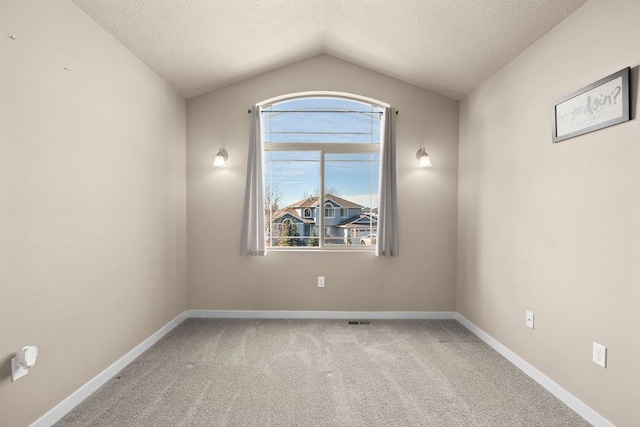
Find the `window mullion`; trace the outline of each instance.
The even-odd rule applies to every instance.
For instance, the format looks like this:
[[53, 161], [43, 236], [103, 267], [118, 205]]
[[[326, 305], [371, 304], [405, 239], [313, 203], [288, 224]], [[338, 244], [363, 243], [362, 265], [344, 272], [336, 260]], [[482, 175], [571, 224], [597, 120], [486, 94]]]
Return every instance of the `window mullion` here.
[[318, 209], [319, 227], [318, 235], [319, 239], [319, 247], [324, 249], [325, 243], [325, 207], [324, 209], [325, 199], [324, 195], [325, 191], [325, 152], [320, 150], [320, 189]]

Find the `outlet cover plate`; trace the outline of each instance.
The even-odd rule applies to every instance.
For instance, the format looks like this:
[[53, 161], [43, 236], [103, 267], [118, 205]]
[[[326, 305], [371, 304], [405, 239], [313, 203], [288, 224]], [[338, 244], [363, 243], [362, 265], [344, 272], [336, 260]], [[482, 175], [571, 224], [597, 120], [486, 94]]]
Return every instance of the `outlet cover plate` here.
[[322, 287], [321, 288], [325, 287], [325, 277], [323, 276], [318, 276], [318, 287]]
[[592, 358], [594, 363], [606, 369], [607, 348], [593, 341], [593, 354]]
[[14, 382], [26, 375], [28, 374], [28, 369], [24, 367], [19, 365], [19, 356], [18, 356], [11, 358], [11, 378], [12, 382]]
[[533, 329], [534, 329], [534, 313], [532, 312], [527, 310], [526, 312], [526, 316], [525, 325], [530, 328]]

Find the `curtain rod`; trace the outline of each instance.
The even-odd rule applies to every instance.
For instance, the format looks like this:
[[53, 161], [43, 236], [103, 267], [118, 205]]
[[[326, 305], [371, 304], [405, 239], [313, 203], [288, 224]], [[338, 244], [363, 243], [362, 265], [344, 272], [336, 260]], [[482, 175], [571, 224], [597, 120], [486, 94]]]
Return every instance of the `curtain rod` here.
[[283, 131], [281, 132], [268, 132], [271, 134], [276, 135], [370, 135], [370, 132], [326, 132], [318, 131], [312, 132], [314, 131], [299, 132]]
[[353, 113], [376, 114], [382, 114], [382, 111], [371, 111], [349, 110], [261, 110], [262, 113]]
[[[266, 112], [279, 113], [326, 113], [324, 112], [331, 113], [356, 113], [377, 114], [383, 114], [383, 112], [370, 111], [348, 110], [272, 110], [268, 111], [264, 110], [261, 110], [262, 113]], [[248, 114], [251, 114], [252, 110], [248, 108]], [[395, 114], [397, 115], [399, 114], [399, 110], [396, 110]]]

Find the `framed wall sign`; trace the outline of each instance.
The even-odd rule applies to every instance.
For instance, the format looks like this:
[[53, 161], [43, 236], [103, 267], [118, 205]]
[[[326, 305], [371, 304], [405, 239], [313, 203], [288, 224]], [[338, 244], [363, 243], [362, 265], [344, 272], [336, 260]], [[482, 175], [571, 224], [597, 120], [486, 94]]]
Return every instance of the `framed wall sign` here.
[[553, 130], [552, 141], [556, 143], [580, 135], [630, 120], [630, 93], [629, 84], [630, 68], [627, 67], [571, 94], [557, 101], [553, 107]]

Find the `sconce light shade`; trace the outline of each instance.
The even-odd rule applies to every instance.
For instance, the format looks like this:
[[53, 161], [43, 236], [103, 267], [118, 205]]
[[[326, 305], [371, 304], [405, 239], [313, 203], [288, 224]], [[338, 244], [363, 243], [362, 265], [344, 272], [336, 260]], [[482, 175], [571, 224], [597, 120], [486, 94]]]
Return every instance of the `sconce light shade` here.
[[213, 166], [217, 167], [221, 167], [226, 165], [226, 162], [228, 158], [228, 154], [226, 150], [224, 148], [220, 148], [217, 154], [213, 163]]
[[420, 167], [431, 167], [432, 165], [428, 154], [425, 149], [426, 148], [422, 148], [417, 151], [416, 155], [416, 159]]

